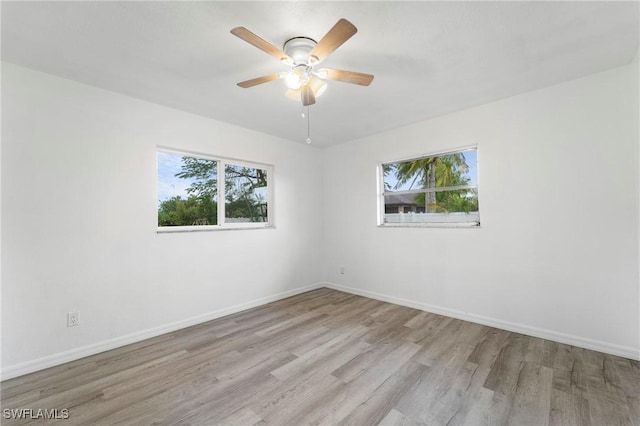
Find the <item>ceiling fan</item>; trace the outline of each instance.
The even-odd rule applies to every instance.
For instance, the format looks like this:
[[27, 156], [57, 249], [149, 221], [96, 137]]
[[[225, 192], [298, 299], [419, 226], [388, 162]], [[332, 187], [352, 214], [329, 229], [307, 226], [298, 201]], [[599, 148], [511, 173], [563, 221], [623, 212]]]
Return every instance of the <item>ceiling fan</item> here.
[[237, 85], [243, 88], [247, 88], [275, 80], [284, 79], [288, 90], [286, 94], [289, 98], [301, 99], [303, 106], [313, 105], [326, 88], [326, 84], [323, 80], [327, 79], [365, 86], [369, 85], [373, 81], [374, 75], [328, 68], [314, 69], [318, 64], [355, 34], [358, 30], [352, 23], [345, 19], [340, 19], [319, 42], [307, 37], [294, 37], [285, 42], [282, 51], [244, 27], [232, 28], [231, 33], [250, 44], [273, 56], [289, 67], [289, 71], [270, 74], [238, 83]]

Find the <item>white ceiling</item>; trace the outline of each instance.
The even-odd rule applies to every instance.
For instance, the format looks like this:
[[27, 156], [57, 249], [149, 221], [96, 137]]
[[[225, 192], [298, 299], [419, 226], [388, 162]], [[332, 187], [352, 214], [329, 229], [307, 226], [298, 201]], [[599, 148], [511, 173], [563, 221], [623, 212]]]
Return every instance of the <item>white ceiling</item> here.
[[303, 106], [284, 97], [284, 81], [276, 81], [244, 90], [236, 86], [236, 82], [287, 69], [279, 61], [230, 34], [234, 26], [244, 26], [278, 47], [293, 36], [306, 36], [319, 40], [339, 18], [348, 18], [358, 29], [358, 33], [323, 62], [323, 66], [375, 74], [375, 79], [369, 88], [331, 81], [328, 90], [311, 109], [311, 136], [317, 147], [340, 143], [421, 120], [518, 94], [630, 63], [639, 48], [639, 2], [195, 2], [2, 2], [2, 59], [11, 62], [128, 95], [303, 143], [306, 138], [306, 122], [299, 117]]

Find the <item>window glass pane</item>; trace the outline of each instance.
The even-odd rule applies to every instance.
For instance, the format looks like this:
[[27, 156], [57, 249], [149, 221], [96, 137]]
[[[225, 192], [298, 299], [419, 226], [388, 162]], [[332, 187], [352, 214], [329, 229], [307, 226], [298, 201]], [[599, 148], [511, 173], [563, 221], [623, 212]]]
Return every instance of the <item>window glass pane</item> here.
[[225, 167], [225, 223], [232, 223], [261, 222], [268, 222], [267, 211], [267, 170], [258, 168], [253, 168], [227, 164]]
[[384, 223], [452, 223], [479, 222], [478, 207], [478, 189], [459, 189], [449, 191], [441, 191], [412, 194], [392, 194], [384, 196]]
[[395, 163], [383, 164], [383, 179], [385, 192], [412, 190], [420, 189], [449, 187], [465, 185], [477, 185], [477, 166], [476, 149], [459, 152], [420, 158]]
[[157, 158], [158, 187], [157, 191], [158, 205], [158, 227], [172, 226], [217, 225], [217, 161], [193, 157], [180, 154], [158, 151]]
[[[478, 212], [479, 208], [478, 201], [478, 193], [477, 189], [463, 189], [459, 190], [455, 190], [429, 193], [424, 196], [430, 201], [426, 205], [427, 211], [439, 213], [449, 213], [458, 212], [465, 213]], [[435, 195], [435, 203], [432, 203], [433, 199], [432, 193]]]
[[477, 189], [461, 189], [457, 190], [440, 191], [411, 194], [392, 194], [384, 196], [384, 223], [445, 223], [468, 222], [479, 222]]

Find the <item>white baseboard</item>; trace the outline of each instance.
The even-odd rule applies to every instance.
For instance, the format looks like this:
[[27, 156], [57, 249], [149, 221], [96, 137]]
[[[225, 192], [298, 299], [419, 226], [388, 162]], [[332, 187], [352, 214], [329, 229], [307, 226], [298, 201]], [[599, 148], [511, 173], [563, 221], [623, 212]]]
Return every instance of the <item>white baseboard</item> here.
[[283, 292], [236, 305], [168, 324], [140, 331], [89, 345], [50, 355], [37, 359], [9, 366], [0, 371], [0, 380], [5, 380], [66, 363], [72, 361], [150, 338], [222, 317], [309, 291], [324, 287], [325, 283], [317, 283], [303, 287]]
[[423, 303], [359, 289], [327, 282], [323, 286], [333, 289], [378, 300], [442, 315], [518, 333], [545, 339], [578, 347], [614, 355], [636, 360], [640, 360], [640, 349], [624, 346], [554, 331], [506, 321], [433, 305]]

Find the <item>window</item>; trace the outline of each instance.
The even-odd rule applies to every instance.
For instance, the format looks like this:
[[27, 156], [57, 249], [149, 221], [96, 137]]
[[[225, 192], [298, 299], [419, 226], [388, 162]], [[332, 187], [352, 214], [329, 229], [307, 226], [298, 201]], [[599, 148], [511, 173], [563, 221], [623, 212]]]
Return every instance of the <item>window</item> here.
[[157, 153], [157, 200], [157, 225], [159, 231], [187, 231], [238, 228], [263, 228], [273, 225], [272, 200], [272, 184], [273, 166], [169, 150], [159, 149]]
[[477, 171], [477, 147], [467, 149], [413, 158], [405, 160], [380, 164], [378, 169], [379, 181], [379, 226], [425, 226], [430, 225], [453, 226], [480, 226]]

